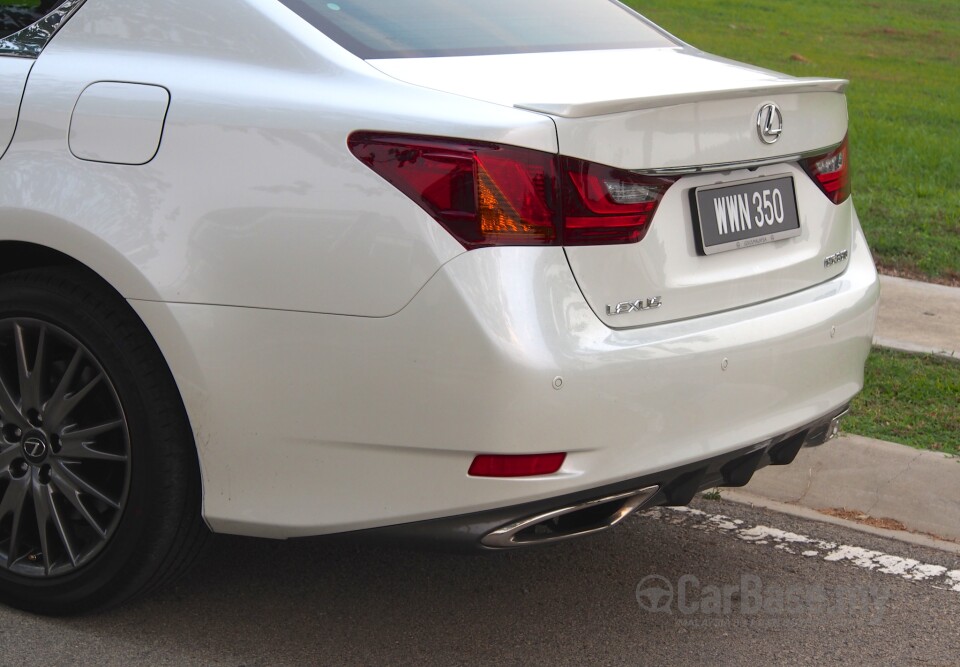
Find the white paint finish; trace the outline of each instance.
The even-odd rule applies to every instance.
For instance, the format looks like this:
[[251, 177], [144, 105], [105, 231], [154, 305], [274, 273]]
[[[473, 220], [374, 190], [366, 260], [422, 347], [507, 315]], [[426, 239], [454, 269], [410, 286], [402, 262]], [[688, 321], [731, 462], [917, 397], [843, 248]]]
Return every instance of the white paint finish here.
[[[586, 118], [556, 118], [560, 146], [563, 154], [626, 169], [657, 169], [724, 164], [794, 155], [840, 144], [847, 131], [847, 112], [845, 95], [838, 93], [786, 93], [708, 101]], [[774, 101], [781, 109], [783, 117], [783, 135], [774, 145], [763, 144], [757, 134], [757, 118], [762, 105]]]
[[[846, 261], [824, 268], [823, 257], [851, 248], [857, 237], [854, 232], [856, 216], [851, 199], [839, 206], [832, 204], [802, 170], [793, 165], [776, 165], [749, 172], [745, 170], [727, 174], [686, 177], [674, 184], [665, 196], [646, 236], [640, 243], [608, 246], [567, 247], [566, 251], [578, 283], [597, 316], [609, 326], [619, 328], [646, 326], [744, 306], [800, 290], [834, 277], [846, 269]], [[792, 175], [797, 195], [801, 234], [792, 238], [706, 256], [698, 254], [695, 238], [695, 220], [690, 197], [695, 188], [720, 183], [775, 176]], [[606, 305], [661, 296], [664, 305], [658, 309], [608, 316]]]
[[659, 107], [664, 107], [718, 97], [728, 99], [750, 93], [771, 95], [791, 92], [844, 91], [847, 81], [832, 79], [802, 79], [711, 56], [690, 48], [654, 48], [449, 57], [378, 59], [368, 61], [382, 71], [403, 81], [509, 106], [519, 106], [562, 117], [584, 117]]
[[22, 97], [27, 78], [34, 63], [33, 59], [7, 56], [0, 56], [0, 157], [5, 152], [12, 138], [16, 127]]
[[[737, 311], [645, 329], [614, 331], [602, 325], [582, 298], [561, 249], [511, 248], [471, 251], [448, 263], [400, 314], [376, 320], [258, 310], [132, 302], [171, 363], [196, 432], [206, 483], [205, 516], [218, 531], [275, 537], [317, 534], [451, 515], [551, 497], [662, 470], [751, 444], [808, 422], [846, 402], [860, 387], [876, 309], [877, 277], [868, 253], [860, 245], [843, 277], [782, 299]], [[562, 475], [533, 480], [471, 480], [464, 475], [475, 453], [526, 453], [570, 451]], [[721, 372], [719, 358], [730, 357], [730, 369]], [[552, 388], [556, 376], [565, 378], [561, 391]], [[828, 331], [834, 323], [842, 333], [832, 340]], [[738, 409], [728, 409], [733, 395]]]
[[810, 78], [774, 81], [761, 84], [751, 82], [740, 85], [725, 85], [724, 76], [713, 82], [714, 86], [697, 90], [683, 89], [662, 94], [630, 98], [568, 103], [519, 103], [514, 106], [566, 118], [582, 118], [642, 110], [666, 108], [689, 104], [697, 104], [756, 97], [784, 97], [788, 95], [819, 93], [844, 93], [849, 83], [845, 80]]
[[[537, 95], [543, 101], [575, 100], [581, 112], [571, 113], [555, 105], [554, 113], [575, 117], [556, 117], [560, 153], [626, 169], [662, 168], [734, 162], [793, 155], [838, 144], [846, 134], [846, 103], [841, 82], [815, 84], [680, 49], [640, 49], [619, 51], [385, 60], [372, 61], [375, 66], [404, 81], [508, 105]], [[823, 257], [851, 248], [853, 203], [834, 207], [795, 163], [684, 178], [669, 189], [646, 237], [640, 244], [574, 247], [566, 249], [576, 278], [593, 310], [608, 326], [620, 328], [647, 326], [731, 309], [781, 296], [830, 279], [845, 269], [843, 262], [824, 269]], [[802, 235], [769, 244], [708, 256], [697, 255], [691, 194], [697, 187], [788, 174], [794, 178]], [[784, 116], [784, 134], [775, 145], [766, 145], [758, 139], [756, 125], [759, 108], [768, 101], [778, 102]], [[605, 306], [662, 296], [663, 308], [610, 316]], [[612, 113], [622, 96], [643, 96], [630, 112]], [[588, 101], [607, 100], [609, 106], [593, 108]], [[602, 114], [586, 118], [585, 110]], [[550, 104], [537, 107], [550, 112]]]
[[[337, 46], [328, 59], [314, 29], [302, 36], [271, 24], [272, 13], [288, 11], [278, 3], [214, 1], [207, 12], [184, 0], [124, 3], [104, 0], [90, 4], [67, 24], [37, 62], [22, 109], [30, 121], [0, 165], [0, 199], [7, 207], [44, 213], [45, 230], [0, 225], [6, 238], [46, 243], [79, 258], [110, 280], [126, 297], [190, 303], [209, 303], [379, 317], [397, 313], [442, 265], [465, 250], [430, 217], [356, 159], [346, 148], [346, 137], [357, 128], [456, 135], [556, 152], [554, 124], [544, 116], [402, 85], [355, 59], [351, 67], [341, 64]], [[110, 164], [80, 163], [65, 149], [72, 105], [92, 80], [142, 81], [168, 88], [172, 99], [159, 155], [145, 167], [132, 169]], [[78, 228], [109, 246], [108, 252], [59, 244]], [[235, 41], [262, 51], [239, 50], [204, 36], [233, 28]], [[172, 10], [196, 22], [184, 33], [166, 18]], [[47, 174], [34, 187], [19, 187], [18, 180], [34, 172]], [[275, 42], [262, 43], [263, 32], [274, 35]]]
[[[875, 317], [876, 274], [858, 229], [847, 273], [789, 296], [729, 312], [628, 331], [611, 330], [590, 310], [561, 248], [500, 248], [467, 252], [422, 210], [355, 159], [345, 147], [349, 132], [360, 129], [440, 135], [515, 145], [553, 153], [577, 147], [571, 136], [602, 137], [620, 123], [638, 127], [643, 113], [605, 116], [611, 124], [579, 123], [559, 140], [554, 118], [494, 102], [468, 95], [402, 83], [350, 55], [273, 0], [90, 0], [58, 34], [33, 67], [15, 140], [0, 163], [0, 236], [52, 247], [90, 266], [129, 299], [160, 345], [177, 380], [192, 422], [203, 468], [206, 516], [218, 530], [277, 537], [325, 533], [441, 516], [550, 497], [689, 463], [782, 433], [845, 403], [859, 389]], [[91, 83], [138, 81], [169, 90], [170, 102], [160, 153], [143, 166], [82, 161], [69, 152], [70, 121], [78, 99]], [[561, 474], [534, 480], [467, 479], [465, 472], [475, 452], [557, 451], [571, 452]], [[666, 142], [642, 154], [658, 161], [689, 159], [684, 133], [672, 152]], [[725, 119], [703, 118], [702, 138], [740, 132]], [[732, 391], [743, 406], [735, 412], [725, 406]], [[721, 137], [700, 156], [709, 157], [727, 141]], [[687, 121], [657, 131], [692, 131]], [[732, 78], [739, 66], [713, 63]], [[744, 78], [777, 76], [743, 68]], [[699, 419], [691, 421], [689, 403], [698, 406]]]
[[677, 525], [730, 535], [745, 542], [774, 548], [778, 550], [808, 558], [819, 558], [827, 562], [840, 563], [917, 582], [923, 582], [935, 588], [960, 592], [960, 571], [949, 572], [944, 566], [923, 563], [915, 559], [889, 554], [852, 545], [845, 545], [764, 525], [749, 526], [724, 515], [712, 514], [688, 507], [662, 507], [639, 514], [646, 520], [661, 520]]
[[121, 82], [96, 82], [84, 89], [76, 103], [69, 126], [69, 147], [74, 156], [83, 160], [130, 165], [142, 165], [152, 160], [159, 149], [170, 98], [168, 91], [160, 86]]
[[[818, 84], [683, 49], [636, 49], [632, 50], [384, 60], [370, 61], [375, 67], [399, 79], [425, 87], [510, 106], [533, 107], [555, 115], [562, 154], [628, 169], [664, 168], [723, 163], [784, 156], [840, 143], [846, 131], [846, 104], [841, 80], [824, 80]], [[761, 105], [772, 100], [782, 108], [785, 132], [776, 144], [764, 145], [756, 135], [756, 119]]]

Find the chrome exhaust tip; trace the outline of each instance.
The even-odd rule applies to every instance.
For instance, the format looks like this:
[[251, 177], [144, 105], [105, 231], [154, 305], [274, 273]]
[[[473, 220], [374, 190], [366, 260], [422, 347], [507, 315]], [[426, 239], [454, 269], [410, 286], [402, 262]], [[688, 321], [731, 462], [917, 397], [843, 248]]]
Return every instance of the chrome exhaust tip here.
[[830, 419], [831, 420], [819, 428], [814, 429], [808, 436], [804, 446], [807, 447], [816, 447], [839, 437], [840, 433], [840, 425], [843, 418], [849, 414], [849, 407]]
[[487, 534], [481, 540], [481, 544], [489, 548], [497, 549], [512, 548], [550, 543], [587, 535], [605, 530], [615, 525], [650, 501], [661, 487], [655, 485], [636, 490], [590, 500], [529, 517], [502, 527]]

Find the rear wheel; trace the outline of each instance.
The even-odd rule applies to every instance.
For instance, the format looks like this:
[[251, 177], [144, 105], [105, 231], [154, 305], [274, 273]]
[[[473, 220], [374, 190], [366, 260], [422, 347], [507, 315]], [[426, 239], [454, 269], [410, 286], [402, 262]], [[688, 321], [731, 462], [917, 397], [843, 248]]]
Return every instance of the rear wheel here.
[[122, 298], [81, 269], [17, 272], [0, 278], [0, 600], [39, 613], [60, 614], [89, 610], [116, 603], [170, 580], [190, 565], [208, 535], [200, 517], [200, 482], [195, 450], [179, 394], [154, 341]]

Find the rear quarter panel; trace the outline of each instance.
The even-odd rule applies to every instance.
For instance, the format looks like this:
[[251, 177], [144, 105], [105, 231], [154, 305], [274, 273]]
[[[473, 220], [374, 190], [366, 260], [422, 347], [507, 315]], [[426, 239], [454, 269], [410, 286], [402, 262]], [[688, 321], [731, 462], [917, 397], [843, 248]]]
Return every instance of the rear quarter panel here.
[[[464, 249], [418, 207], [361, 164], [347, 151], [346, 138], [355, 129], [389, 130], [470, 137], [556, 151], [554, 123], [540, 115], [397, 83], [351, 56], [273, 0], [208, 0], [201, 6], [186, 0], [90, 0], [54, 39], [36, 63], [26, 89], [19, 128], [8, 153], [0, 162], [0, 230], [5, 238], [44, 244], [71, 255], [99, 272], [127, 298], [190, 303], [204, 303], [383, 317], [400, 311], [436, 270]], [[143, 166], [121, 165], [79, 160], [67, 148], [71, 116], [82, 90], [97, 81], [144, 83], [168, 89], [170, 105], [157, 157]]]

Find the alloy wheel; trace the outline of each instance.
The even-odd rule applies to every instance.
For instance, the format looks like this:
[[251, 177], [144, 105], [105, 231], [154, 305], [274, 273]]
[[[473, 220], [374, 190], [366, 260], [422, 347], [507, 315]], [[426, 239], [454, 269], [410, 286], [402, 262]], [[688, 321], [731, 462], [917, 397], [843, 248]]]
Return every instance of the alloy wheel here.
[[25, 317], [0, 318], [0, 570], [31, 578], [50, 578], [72, 573], [94, 559], [109, 542], [122, 518], [130, 486], [130, 437], [123, 406], [108, 374], [86, 346], [71, 333], [51, 322]]

